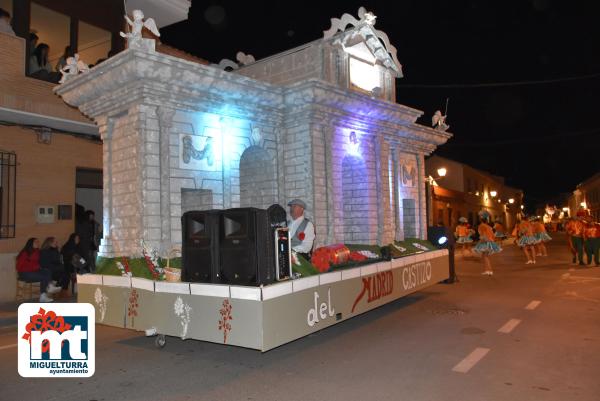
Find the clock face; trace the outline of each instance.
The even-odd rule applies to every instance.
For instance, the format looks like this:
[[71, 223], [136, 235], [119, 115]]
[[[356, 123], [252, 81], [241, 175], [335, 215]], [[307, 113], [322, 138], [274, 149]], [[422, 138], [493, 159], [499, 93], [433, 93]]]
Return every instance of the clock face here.
[[376, 87], [382, 87], [380, 70], [377, 66], [350, 56], [349, 63], [349, 72], [351, 84], [365, 91], [370, 92]]

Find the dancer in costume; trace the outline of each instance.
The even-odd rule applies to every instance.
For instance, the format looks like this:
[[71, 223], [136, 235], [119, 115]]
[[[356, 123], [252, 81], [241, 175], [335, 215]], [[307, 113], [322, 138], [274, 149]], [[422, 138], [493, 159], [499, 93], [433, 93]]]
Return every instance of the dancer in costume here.
[[532, 222], [532, 226], [534, 234], [538, 243], [536, 246], [537, 249], [536, 256], [544, 256], [544, 257], [548, 256], [546, 247], [544, 242], [548, 242], [553, 239], [547, 234], [545, 226], [539, 218], [534, 218]]
[[535, 255], [536, 257], [535, 248], [536, 243], [537, 245], [537, 240], [535, 237], [531, 223], [523, 217], [517, 227], [517, 232], [518, 236], [517, 245], [522, 248], [527, 258], [526, 264], [535, 264], [536, 262]]
[[461, 245], [463, 252], [462, 252], [464, 257], [466, 252], [472, 255], [471, 246], [473, 242], [472, 237], [473, 232], [468, 226], [468, 220], [464, 217], [459, 217], [459, 223], [455, 229], [456, 243]]
[[493, 275], [493, 271], [490, 259], [490, 255], [502, 251], [502, 248], [497, 244], [494, 232], [492, 228], [488, 223], [490, 216], [487, 211], [480, 211], [479, 215], [481, 219], [481, 223], [478, 227], [478, 231], [480, 238], [479, 242], [473, 249], [473, 251], [481, 256], [484, 263], [484, 272], [481, 274], [491, 276]]
[[505, 231], [504, 227], [500, 221], [501, 220], [496, 220], [496, 221], [493, 228], [494, 232], [495, 240], [499, 242], [500, 246], [502, 244], [503, 240], [507, 238], [507, 235]]
[[577, 261], [580, 266], [585, 266], [583, 259], [584, 241], [583, 237], [584, 233], [585, 225], [581, 219], [587, 215], [584, 209], [577, 212], [577, 216], [570, 222], [567, 227], [567, 231], [570, 237], [571, 243], [576, 254], [577, 258], [573, 257], [573, 264], [577, 264]]
[[585, 217], [584, 241], [586, 256], [587, 254], [587, 264], [591, 266], [592, 258], [596, 267], [600, 267], [600, 223], [596, 222], [593, 222], [592, 218], [589, 215]]
[[577, 252], [573, 244], [572, 239], [572, 235], [574, 228], [574, 218], [570, 217], [569, 217], [564, 224], [564, 228], [567, 238], [567, 245], [571, 254], [572, 258], [572, 264], [577, 264]]

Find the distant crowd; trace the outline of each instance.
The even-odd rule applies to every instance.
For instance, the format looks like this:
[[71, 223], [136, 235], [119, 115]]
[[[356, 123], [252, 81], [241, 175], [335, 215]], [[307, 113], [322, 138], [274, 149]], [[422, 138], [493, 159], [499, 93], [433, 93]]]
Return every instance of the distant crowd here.
[[[463, 255], [470, 255], [476, 253], [482, 256], [484, 264], [484, 275], [494, 275], [489, 257], [493, 254], [499, 253], [504, 239], [508, 238], [508, 233], [500, 221], [495, 221], [492, 225], [488, 212], [482, 211], [479, 216], [481, 221], [476, 230], [470, 225], [466, 218], [461, 217], [455, 231], [456, 243], [462, 250]], [[594, 222], [588, 211], [581, 209], [576, 216], [565, 220], [563, 227], [567, 235], [569, 249], [572, 255], [572, 264], [584, 267], [591, 266], [593, 262], [596, 267], [600, 267], [600, 222]], [[522, 249], [527, 259], [526, 264], [536, 264], [536, 257], [544, 257], [548, 255], [546, 243], [553, 240], [547, 232], [545, 224], [536, 215], [527, 219], [524, 215], [517, 223], [510, 233], [514, 239], [514, 243]], [[584, 261], [584, 252], [587, 260]]]

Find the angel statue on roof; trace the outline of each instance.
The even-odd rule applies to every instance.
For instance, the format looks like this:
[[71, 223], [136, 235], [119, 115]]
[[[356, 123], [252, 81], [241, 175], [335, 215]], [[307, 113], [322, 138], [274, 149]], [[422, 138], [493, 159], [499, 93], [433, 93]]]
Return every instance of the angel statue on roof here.
[[132, 14], [133, 16], [133, 22], [128, 15], [125, 15], [125, 19], [128, 24], [131, 28], [131, 32], [129, 33], [120, 32], [120, 35], [128, 40], [128, 47], [141, 47], [142, 31], [144, 27], [151, 31], [156, 36], [160, 37], [160, 34], [155, 22], [152, 18], [147, 18], [144, 22], [144, 13], [140, 10], [133, 10]]
[[88, 72], [89, 68], [86, 63], [79, 59], [79, 54], [76, 53], [73, 57], [68, 57], [66, 61], [66, 65], [59, 70], [62, 76], [59, 82], [61, 84], [65, 82], [72, 77], [76, 76], [80, 73]]
[[449, 125], [447, 124], [446, 123], [446, 115], [442, 115], [441, 111], [437, 110], [434, 114], [432, 118], [432, 126], [436, 129], [438, 130], [445, 131], [449, 129]]

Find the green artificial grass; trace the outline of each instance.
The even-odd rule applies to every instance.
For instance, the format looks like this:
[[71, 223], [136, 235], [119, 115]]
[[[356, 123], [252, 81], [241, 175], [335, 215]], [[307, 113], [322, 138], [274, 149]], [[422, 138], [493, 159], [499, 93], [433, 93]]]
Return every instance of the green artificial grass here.
[[[122, 262], [122, 257], [114, 258], [107, 258], [99, 257], [96, 262], [96, 274], [121, 276], [122, 272], [117, 266], [116, 262]], [[133, 277], [138, 277], [142, 278], [153, 279], [152, 274], [147, 266], [144, 258], [126, 258]], [[181, 258], [173, 258], [170, 262], [170, 267], [177, 268], [181, 268]], [[159, 266], [166, 267], [166, 259], [159, 259]]]
[[292, 269], [293, 273], [300, 273], [301, 277], [306, 277], [314, 275], [319, 274], [319, 272], [314, 265], [313, 266], [310, 262], [300, 255], [297, 255], [300, 265], [293, 264]]
[[[377, 259], [368, 259], [358, 262], [352, 260], [340, 265], [332, 266], [328, 271], [334, 271], [352, 268], [378, 262], [382, 260], [382, 254], [381, 247], [376, 245], [360, 244], [345, 244], [350, 251], [370, 251], [377, 255]], [[438, 249], [428, 241], [414, 238], [408, 238], [403, 241], [395, 241], [394, 243], [397, 247], [389, 245], [393, 257], [396, 258], [423, 252], [425, 251], [413, 245], [416, 243], [430, 250]], [[96, 274], [121, 276], [121, 272], [115, 263], [118, 261], [122, 263], [122, 257], [110, 258], [98, 257], [96, 264]], [[151, 272], [148, 269], [144, 258], [126, 258], [133, 277], [153, 279]], [[298, 255], [299, 265], [293, 265], [293, 273], [300, 273], [301, 277], [305, 277], [320, 274], [316, 267], [302, 256]], [[182, 261], [180, 257], [170, 259], [170, 267], [182, 269]], [[158, 265], [165, 268], [167, 260], [161, 258]]]

